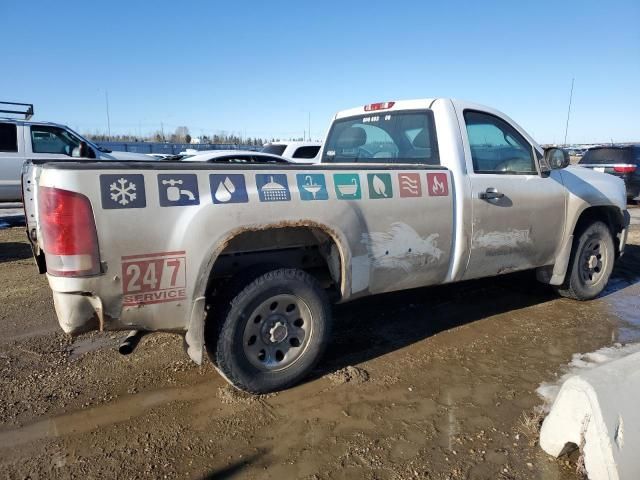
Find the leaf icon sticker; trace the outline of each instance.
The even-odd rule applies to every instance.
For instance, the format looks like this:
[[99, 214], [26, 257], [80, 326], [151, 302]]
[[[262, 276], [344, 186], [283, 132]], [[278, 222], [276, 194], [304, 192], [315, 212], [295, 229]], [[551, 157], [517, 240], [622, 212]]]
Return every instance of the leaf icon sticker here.
[[386, 186], [384, 181], [380, 179], [377, 175], [375, 175], [372, 182], [373, 188], [376, 194], [386, 198], [387, 197], [386, 190]]

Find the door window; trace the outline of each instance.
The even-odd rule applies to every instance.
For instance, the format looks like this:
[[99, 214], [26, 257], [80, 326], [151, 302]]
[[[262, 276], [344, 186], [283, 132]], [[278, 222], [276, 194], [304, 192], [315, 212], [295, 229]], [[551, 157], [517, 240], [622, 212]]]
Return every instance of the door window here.
[[61, 128], [43, 125], [33, 125], [31, 129], [32, 148], [34, 153], [40, 153], [61, 154], [69, 156], [73, 156], [74, 150], [80, 146], [80, 140], [69, 132]]
[[464, 115], [474, 169], [474, 173], [521, 174], [537, 174], [532, 146], [511, 125], [499, 118], [489, 114], [473, 111], [465, 111]]
[[17, 143], [17, 128], [15, 124], [0, 123], [0, 152], [18, 152]]

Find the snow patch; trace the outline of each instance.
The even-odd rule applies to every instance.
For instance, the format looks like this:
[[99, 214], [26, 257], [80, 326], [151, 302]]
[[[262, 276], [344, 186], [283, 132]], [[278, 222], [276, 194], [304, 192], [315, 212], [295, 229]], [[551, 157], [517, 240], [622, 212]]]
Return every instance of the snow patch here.
[[624, 345], [617, 343], [612, 346], [602, 348], [593, 352], [585, 353], [577, 353], [573, 355], [572, 359], [564, 369], [564, 374], [555, 382], [544, 382], [536, 389], [536, 393], [544, 400], [545, 404], [543, 408], [544, 412], [549, 412], [551, 406], [555, 400], [563, 383], [571, 377], [578, 375], [586, 371], [632, 354], [640, 352], [640, 343], [636, 343]]

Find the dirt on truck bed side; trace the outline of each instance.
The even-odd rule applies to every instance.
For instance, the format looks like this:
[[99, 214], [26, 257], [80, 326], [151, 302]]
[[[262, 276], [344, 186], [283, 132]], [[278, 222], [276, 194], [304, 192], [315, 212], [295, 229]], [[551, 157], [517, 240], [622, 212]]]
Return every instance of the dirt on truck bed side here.
[[553, 381], [574, 353], [592, 351], [616, 341], [629, 342], [640, 339], [640, 226], [634, 225], [627, 253], [618, 265], [605, 296], [585, 304], [559, 298], [527, 272], [480, 281], [379, 296], [335, 307], [334, 339], [314, 375], [299, 387], [266, 396], [251, 397], [228, 387], [208, 363], [200, 368], [190, 362], [177, 335], [159, 334], [145, 337], [133, 355], [121, 357], [115, 348], [126, 333], [91, 334], [71, 340], [58, 329], [47, 280], [36, 272], [22, 228], [0, 230], [0, 476], [4, 478], [208, 478], [407, 479], [575, 479], [575, 457], [552, 460], [537, 447], [535, 407], [542, 402], [534, 392], [542, 381]]

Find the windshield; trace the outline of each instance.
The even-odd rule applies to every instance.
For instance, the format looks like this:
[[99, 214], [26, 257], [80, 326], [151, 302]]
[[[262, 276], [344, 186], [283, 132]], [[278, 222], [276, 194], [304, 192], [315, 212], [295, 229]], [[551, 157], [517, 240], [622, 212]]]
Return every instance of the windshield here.
[[364, 162], [375, 163], [423, 163], [431, 165], [439, 165], [439, 160], [432, 111], [401, 111], [395, 112], [370, 114], [336, 120], [331, 128], [321, 162], [334, 163]]
[[261, 150], [262, 153], [267, 153], [281, 156], [284, 152], [286, 148], [286, 145], [274, 144], [270, 145], [268, 145], [264, 146]]

